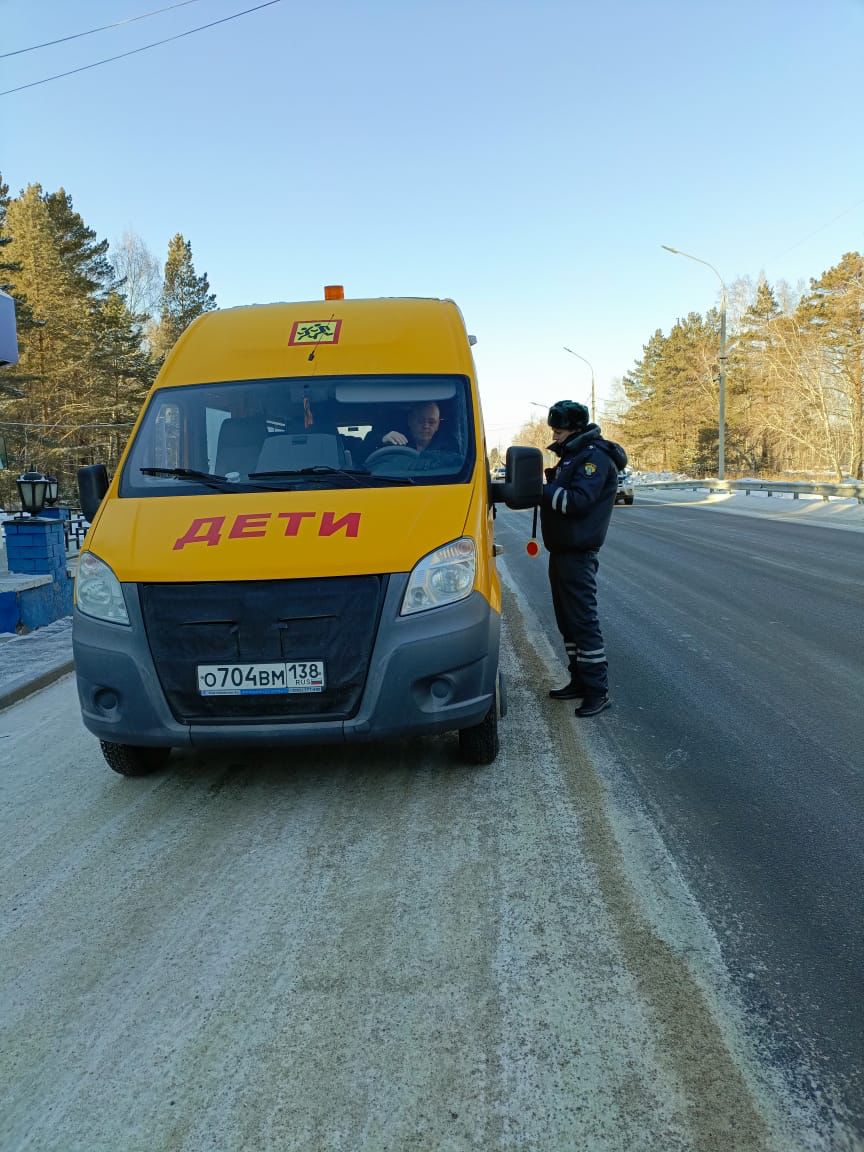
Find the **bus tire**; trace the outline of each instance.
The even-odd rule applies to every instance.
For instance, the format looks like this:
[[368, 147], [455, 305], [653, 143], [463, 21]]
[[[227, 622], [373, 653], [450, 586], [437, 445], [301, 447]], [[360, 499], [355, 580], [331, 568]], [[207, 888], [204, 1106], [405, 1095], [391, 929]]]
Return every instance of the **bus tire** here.
[[109, 767], [119, 774], [129, 777], [144, 776], [152, 773], [164, 765], [170, 754], [170, 748], [133, 746], [105, 741], [100, 741], [100, 746], [104, 757]]
[[459, 730], [459, 746], [460, 756], [463, 762], [470, 765], [488, 765], [494, 762], [499, 752], [498, 717], [497, 700], [494, 701], [487, 714], [479, 724]]

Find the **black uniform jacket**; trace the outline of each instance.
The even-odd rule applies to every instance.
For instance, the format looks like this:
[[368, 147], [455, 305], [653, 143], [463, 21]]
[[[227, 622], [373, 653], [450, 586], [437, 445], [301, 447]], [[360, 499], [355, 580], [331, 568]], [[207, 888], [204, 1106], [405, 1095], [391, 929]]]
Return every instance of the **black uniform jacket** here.
[[585, 431], [576, 433], [562, 443], [550, 445], [550, 450], [560, 455], [560, 462], [554, 470], [547, 469], [548, 482], [544, 486], [541, 504], [541, 528], [544, 545], [550, 553], [597, 551], [602, 546], [610, 523], [617, 487], [617, 473], [627, 465], [626, 451], [614, 442], [603, 439], [598, 426], [591, 423]]

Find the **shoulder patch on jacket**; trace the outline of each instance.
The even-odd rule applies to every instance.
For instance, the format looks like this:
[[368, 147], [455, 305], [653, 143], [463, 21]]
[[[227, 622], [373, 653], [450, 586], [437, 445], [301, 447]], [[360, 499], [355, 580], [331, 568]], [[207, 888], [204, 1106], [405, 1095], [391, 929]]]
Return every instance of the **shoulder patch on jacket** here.
[[584, 466], [584, 471], [586, 475], [591, 476], [597, 471], [597, 467], [594, 463], [589, 461]]

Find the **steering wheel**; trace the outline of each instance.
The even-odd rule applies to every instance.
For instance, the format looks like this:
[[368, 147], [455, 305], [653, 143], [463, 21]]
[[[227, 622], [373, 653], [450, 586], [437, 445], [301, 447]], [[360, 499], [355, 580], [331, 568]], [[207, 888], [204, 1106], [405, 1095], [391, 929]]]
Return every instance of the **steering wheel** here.
[[389, 457], [408, 459], [419, 457], [421, 452], [406, 445], [388, 445], [373, 451], [366, 459], [365, 464], [368, 468], [369, 465]]

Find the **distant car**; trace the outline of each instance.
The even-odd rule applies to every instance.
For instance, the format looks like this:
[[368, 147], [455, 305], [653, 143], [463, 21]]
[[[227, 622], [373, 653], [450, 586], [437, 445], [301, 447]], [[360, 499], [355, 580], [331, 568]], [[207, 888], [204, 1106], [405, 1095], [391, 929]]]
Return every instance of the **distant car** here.
[[618, 474], [617, 490], [615, 500], [615, 504], [622, 503], [628, 505], [632, 505], [634, 501], [634, 492], [631, 478], [629, 473], [621, 470]]
[[503, 466], [496, 466], [491, 473], [491, 478], [493, 482], [503, 482], [506, 478], [506, 468]]

